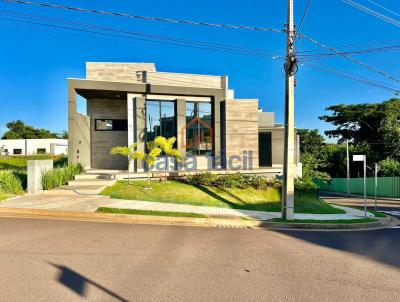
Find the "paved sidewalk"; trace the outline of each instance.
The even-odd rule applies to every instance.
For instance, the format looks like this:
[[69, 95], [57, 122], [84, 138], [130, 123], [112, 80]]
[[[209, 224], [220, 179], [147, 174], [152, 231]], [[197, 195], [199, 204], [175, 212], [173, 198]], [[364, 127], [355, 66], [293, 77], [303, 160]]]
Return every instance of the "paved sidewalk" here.
[[[267, 212], [215, 207], [198, 206], [181, 204], [128, 200], [112, 199], [107, 196], [93, 195], [82, 195], [71, 192], [60, 191], [52, 191], [33, 196], [26, 195], [11, 199], [0, 203], [0, 208], [18, 208], [33, 209], [54, 210], [87, 212], [95, 212], [98, 207], [105, 207], [146, 210], [203, 214], [211, 216], [228, 216], [245, 217], [266, 220], [274, 218], [280, 218], [281, 214], [278, 212]], [[353, 219], [364, 218], [364, 212], [359, 210], [340, 206], [334, 206], [346, 210], [346, 214], [295, 214], [295, 219], [333, 220], [342, 219]], [[369, 212], [369, 217], [374, 217]]]

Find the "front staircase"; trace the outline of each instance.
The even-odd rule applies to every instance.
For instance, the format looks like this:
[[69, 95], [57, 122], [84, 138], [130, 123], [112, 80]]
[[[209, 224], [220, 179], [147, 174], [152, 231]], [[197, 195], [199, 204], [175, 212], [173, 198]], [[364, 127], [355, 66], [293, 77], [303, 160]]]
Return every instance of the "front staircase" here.
[[62, 187], [65, 190], [69, 190], [81, 195], [96, 195], [100, 193], [105, 187], [113, 185], [116, 181], [116, 175], [120, 171], [115, 171], [111, 170], [107, 171], [101, 170], [88, 170], [83, 173], [75, 176], [75, 179], [69, 182], [68, 185]]

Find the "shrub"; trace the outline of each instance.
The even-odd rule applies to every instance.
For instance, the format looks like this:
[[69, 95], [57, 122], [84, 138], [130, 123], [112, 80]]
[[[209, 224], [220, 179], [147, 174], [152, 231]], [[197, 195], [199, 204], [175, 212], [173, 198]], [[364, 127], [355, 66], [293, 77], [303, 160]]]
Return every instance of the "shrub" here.
[[281, 181], [271, 177], [267, 177], [255, 175], [249, 175], [238, 173], [235, 174], [217, 175], [208, 172], [206, 173], [198, 174], [181, 178], [178, 178], [178, 180], [188, 184], [202, 186], [208, 186], [215, 187], [228, 188], [237, 187], [243, 189], [249, 188], [260, 189], [267, 189], [268, 187], [281, 188]]
[[194, 185], [198, 185], [213, 186], [217, 178], [217, 175], [212, 174], [208, 172], [205, 173], [197, 174], [196, 175], [188, 176], [184, 178], [178, 179], [188, 184]]
[[296, 178], [295, 181], [295, 191], [301, 193], [316, 193], [316, 192], [319, 188], [313, 181], [312, 179], [308, 178]]
[[44, 190], [48, 190], [59, 187], [63, 185], [68, 184], [69, 181], [74, 179], [74, 176], [80, 174], [83, 170], [82, 164], [73, 164], [71, 165], [53, 169], [43, 173], [41, 178], [42, 186]]
[[68, 165], [68, 157], [66, 155], [62, 154], [60, 155], [58, 155], [54, 156], [53, 160], [53, 164], [54, 168], [64, 167]]
[[6, 193], [12, 193], [17, 194], [23, 191], [22, 182], [11, 170], [6, 170], [4, 171], [0, 171], [0, 190]]

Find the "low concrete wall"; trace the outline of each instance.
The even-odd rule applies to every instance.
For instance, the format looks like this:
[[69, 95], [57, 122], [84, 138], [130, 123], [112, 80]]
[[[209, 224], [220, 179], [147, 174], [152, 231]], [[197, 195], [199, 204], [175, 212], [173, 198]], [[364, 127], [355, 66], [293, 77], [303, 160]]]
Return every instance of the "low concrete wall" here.
[[47, 171], [53, 169], [53, 160], [28, 160], [27, 163], [27, 188], [28, 194], [36, 194], [40, 192], [43, 188], [42, 189], [41, 177], [42, 179], [42, 174]]

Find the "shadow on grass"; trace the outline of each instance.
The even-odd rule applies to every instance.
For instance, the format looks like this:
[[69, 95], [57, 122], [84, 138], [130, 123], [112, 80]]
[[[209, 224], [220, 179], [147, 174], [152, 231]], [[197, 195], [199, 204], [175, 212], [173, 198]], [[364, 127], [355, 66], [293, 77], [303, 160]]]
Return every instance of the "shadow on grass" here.
[[[210, 190], [206, 187], [198, 185], [194, 185], [194, 187], [198, 188], [198, 189], [212, 197], [224, 203], [230, 207], [230, 208], [237, 209], [249, 210], [258, 211], [270, 211], [275, 212], [280, 211], [281, 206], [281, 202], [273, 202], [254, 204], [247, 203], [229, 192], [227, 192], [229, 195], [234, 197], [235, 198], [240, 200], [243, 204], [241, 205], [236, 204]], [[226, 192], [226, 189], [222, 191]]]
[[198, 189], [212, 197], [228, 205], [232, 208], [240, 208], [240, 206], [238, 207], [239, 206], [235, 204], [219, 195], [205, 187], [200, 185], [194, 185], [194, 187]]

